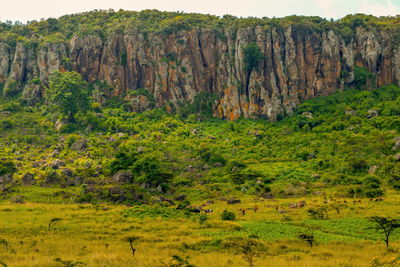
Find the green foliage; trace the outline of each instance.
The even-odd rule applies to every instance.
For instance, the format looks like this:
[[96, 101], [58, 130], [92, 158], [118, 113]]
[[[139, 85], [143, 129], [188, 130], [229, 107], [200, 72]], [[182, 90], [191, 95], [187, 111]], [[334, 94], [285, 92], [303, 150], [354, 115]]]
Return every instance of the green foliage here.
[[206, 224], [204, 223], [208, 220], [208, 216], [205, 214], [200, 214], [198, 220], [199, 220], [199, 224], [201, 225]]
[[144, 183], [151, 187], [156, 187], [161, 186], [164, 192], [167, 189], [169, 181], [173, 178], [173, 174], [165, 170], [162, 165], [159, 159], [154, 156], [146, 155], [139, 157], [137, 161], [133, 164], [131, 168], [133, 172], [135, 177], [135, 181], [140, 183]]
[[162, 266], [169, 267], [196, 267], [195, 265], [190, 263], [189, 260], [190, 259], [187, 255], [185, 258], [177, 255], [173, 255], [171, 260], [167, 263], [162, 262]]
[[130, 154], [129, 155], [123, 152], [120, 152], [116, 154], [115, 159], [111, 161], [110, 166], [110, 173], [113, 174], [114, 174], [120, 170], [126, 170], [130, 167], [135, 163], [137, 159], [137, 155], [132, 153]]
[[11, 174], [16, 172], [17, 170], [17, 169], [13, 161], [9, 160], [1, 160], [0, 163], [0, 176], [7, 174]]
[[236, 219], [236, 215], [232, 212], [226, 210], [225, 209], [221, 215], [221, 220], [228, 221], [235, 221]]
[[373, 229], [384, 234], [385, 238], [386, 247], [389, 247], [389, 239], [392, 234], [396, 229], [400, 228], [400, 220], [396, 219], [394, 219], [383, 217], [375, 216], [370, 218], [370, 221], [374, 223], [374, 227], [371, 228]]
[[49, 86], [46, 92], [46, 99], [48, 104], [52, 104], [56, 105], [58, 110], [65, 116], [67, 116], [69, 121], [72, 122], [74, 121], [74, 115], [78, 112], [84, 112], [88, 109], [89, 105], [89, 100], [87, 86], [86, 82], [82, 78], [80, 74], [76, 72], [63, 72], [55, 71], [51, 76], [49, 80]]
[[0, 130], [2, 131], [6, 131], [11, 129], [15, 126], [14, 125], [13, 121], [8, 119], [3, 119], [5, 120], [0, 120]]
[[213, 107], [215, 106], [215, 102], [218, 98], [218, 96], [209, 92], [205, 91], [202, 91], [195, 95], [193, 102], [190, 104], [186, 104], [182, 105], [178, 108], [177, 113], [183, 118], [187, 118], [190, 114], [194, 114], [206, 116], [207, 117], [211, 117], [213, 113]]
[[311, 208], [306, 211], [308, 212], [310, 217], [317, 220], [323, 220], [328, 219], [328, 208], [326, 207], [319, 207], [315, 208]]
[[257, 69], [264, 58], [265, 57], [258, 45], [254, 42], [247, 44], [243, 49], [244, 59], [245, 67], [244, 65], [245, 70], [249, 73], [254, 69]]
[[354, 69], [354, 86], [355, 88], [360, 90], [362, 89], [366, 89], [367, 81], [373, 79], [374, 77], [374, 75], [366, 69], [361, 67], [355, 66]]
[[17, 81], [10, 79], [8, 79], [4, 87], [3, 88], [3, 95], [7, 97], [14, 97], [20, 94], [21, 90], [20, 85]]

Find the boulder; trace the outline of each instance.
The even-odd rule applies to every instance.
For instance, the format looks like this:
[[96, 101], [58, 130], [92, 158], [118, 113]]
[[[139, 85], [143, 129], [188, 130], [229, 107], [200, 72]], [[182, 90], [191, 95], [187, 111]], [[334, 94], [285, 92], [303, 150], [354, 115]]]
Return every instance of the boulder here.
[[392, 147], [393, 151], [396, 151], [400, 149], [400, 141], [397, 141], [393, 147], [393, 149]]
[[56, 130], [60, 132], [65, 124], [62, 120], [58, 120], [55, 122], [55, 126], [54, 126]]
[[379, 115], [379, 111], [374, 109], [370, 109], [369, 111], [368, 109], [368, 118], [370, 119], [376, 117], [380, 116]]
[[86, 150], [88, 141], [87, 139], [82, 139], [84, 138], [81, 139], [76, 141], [71, 145], [71, 149], [76, 151], [85, 150]]
[[4, 184], [10, 184], [13, 180], [13, 175], [11, 174], [6, 174], [2, 176], [0, 176], [0, 184], [6, 185]]
[[312, 112], [303, 112], [301, 116], [301, 117], [311, 119], [313, 118]]
[[400, 161], [400, 153], [399, 153], [394, 156], [395, 161]]
[[132, 171], [126, 170], [120, 170], [115, 174], [113, 175], [112, 180], [119, 183], [132, 183], [133, 181], [133, 176], [131, 172]]
[[347, 110], [346, 109], [345, 114], [351, 116], [356, 116], [357, 115], [357, 111], [351, 110]]
[[58, 159], [54, 160], [51, 164], [50, 162], [49, 167], [51, 167], [53, 169], [58, 169], [63, 166], [65, 166], [65, 162]]
[[370, 166], [368, 173], [369, 174], [375, 174], [379, 167], [375, 165], [374, 166]]

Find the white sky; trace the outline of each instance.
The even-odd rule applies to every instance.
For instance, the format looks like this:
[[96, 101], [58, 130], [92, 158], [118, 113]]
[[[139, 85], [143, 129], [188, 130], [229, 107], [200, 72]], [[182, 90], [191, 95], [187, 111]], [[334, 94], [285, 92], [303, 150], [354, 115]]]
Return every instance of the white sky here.
[[333, 17], [336, 18], [355, 13], [365, 13], [380, 16], [400, 14], [400, 0], [194, 0], [88, 0], [0, 0], [0, 21], [10, 20], [14, 21], [18, 20], [24, 22], [28, 20], [40, 20], [41, 18], [58, 17], [67, 14], [75, 13], [97, 9], [107, 9], [111, 8], [117, 10], [121, 9], [130, 10], [156, 9], [170, 11], [180, 11], [213, 14], [218, 15], [230, 14], [238, 16], [279, 17], [290, 15], [315, 15], [329, 18]]

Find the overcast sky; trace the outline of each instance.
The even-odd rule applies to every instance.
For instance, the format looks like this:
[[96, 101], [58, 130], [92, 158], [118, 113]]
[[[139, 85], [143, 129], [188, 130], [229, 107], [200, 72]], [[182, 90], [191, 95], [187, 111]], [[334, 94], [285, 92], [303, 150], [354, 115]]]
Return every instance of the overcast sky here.
[[238, 16], [279, 17], [296, 14], [297, 15], [315, 15], [328, 18], [337, 18], [342, 17], [348, 14], [359, 13], [365, 13], [379, 16], [394, 15], [400, 14], [400, 0], [193, 0], [81, 0], [0, 0], [0, 21], [8, 20], [25, 22], [29, 20], [40, 20], [41, 18], [58, 17], [67, 14], [75, 13], [97, 9], [107, 9], [111, 8], [117, 10], [121, 9], [130, 10], [156, 9], [170, 11], [179, 11], [203, 13], [218, 15], [230, 14]]

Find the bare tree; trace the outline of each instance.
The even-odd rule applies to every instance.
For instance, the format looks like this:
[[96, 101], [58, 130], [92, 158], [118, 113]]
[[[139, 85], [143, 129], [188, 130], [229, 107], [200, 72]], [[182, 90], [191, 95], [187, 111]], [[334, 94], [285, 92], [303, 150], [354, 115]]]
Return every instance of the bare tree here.
[[127, 241], [129, 242], [133, 257], [134, 255], [135, 257], [136, 248], [133, 247], [133, 243], [139, 239], [140, 238], [133, 236], [129, 236], [131, 237], [127, 237], [126, 240]]
[[381, 232], [385, 235], [385, 239], [384, 240], [386, 244], [386, 247], [389, 247], [389, 239], [391, 234], [398, 228], [400, 228], [400, 220], [383, 217], [375, 216], [370, 218], [371, 223], [372, 222], [376, 224], [375, 225], [368, 229], [373, 229], [379, 232]]

